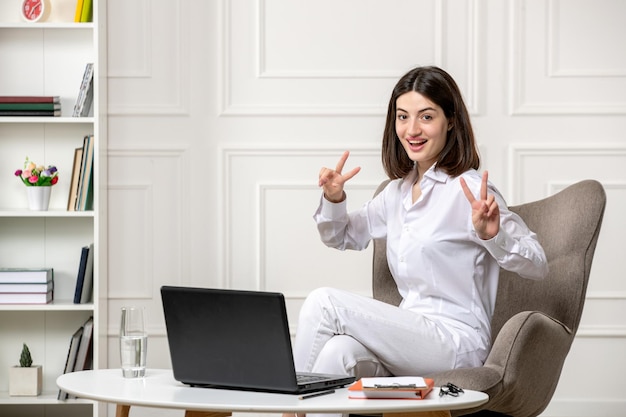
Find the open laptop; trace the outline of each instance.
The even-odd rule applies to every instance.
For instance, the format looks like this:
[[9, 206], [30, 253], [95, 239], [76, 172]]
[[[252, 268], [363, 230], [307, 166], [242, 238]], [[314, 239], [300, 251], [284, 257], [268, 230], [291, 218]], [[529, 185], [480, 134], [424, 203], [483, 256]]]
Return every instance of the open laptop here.
[[299, 394], [324, 390], [346, 385], [354, 381], [354, 377], [335, 375], [296, 373], [294, 365], [284, 297], [281, 293], [169, 286], [162, 286], [161, 293], [174, 378], [178, 381], [193, 386], [236, 389]]

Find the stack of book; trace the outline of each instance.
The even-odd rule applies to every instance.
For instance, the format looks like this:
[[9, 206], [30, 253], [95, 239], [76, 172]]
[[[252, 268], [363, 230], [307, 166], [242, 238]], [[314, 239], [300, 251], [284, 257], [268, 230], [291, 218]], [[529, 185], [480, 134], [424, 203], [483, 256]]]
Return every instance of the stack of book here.
[[74, 107], [72, 115], [74, 117], [85, 117], [90, 114], [93, 102], [93, 87], [94, 67], [94, 63], [87, 63], [84, 71], [83, 78], [80, 85], [78, 95]]
[[67, 206], [67, 211], [84, 211], [93, 209], [93, 182], [94, 144], [94, 135], [86, 135], [83, 140], [83, 146], [75, 149], [74, 156], [74, 161]]
[[[87, 321], [74, 332], [70, 339], [69, 347], [64, 370], [64, 373], [67, 373], [92, 369], [93, 367], [93, 315]], [[62, 400], [77, 398], [61, 390], [59, 390], [57, 399]]]
[[402, 376], [400, 377], [385, 377], [361, 378], [348, 388], [349, 398], [360, 399], [423, 399], [433, 390], [434, 384], [434, 380], [430, 378], [425, 378], [413, 376]]
[[54, 285], [52, 268], [29, 269], [21, 268], [0, 268], [0, 304], [47, 304], [53, 300], [53, 295]]
[[39, 117], [46, 116], [57, 117], [61, 116], [61, 105], [59, 96], [0, 96], [0, 116], [11, 117], [21, 116], [24, 117]]
[[93, 243], [89, 245], [82, 247], [76, 282], [73, 304], [82, 304], [90, 302], [92, 299], [93, 283], [93, 269], [94, 247]]
[[93, 0], [77, 0], [75, 11], [75, 15], [74, 22], [78, 23], [93, 22]]

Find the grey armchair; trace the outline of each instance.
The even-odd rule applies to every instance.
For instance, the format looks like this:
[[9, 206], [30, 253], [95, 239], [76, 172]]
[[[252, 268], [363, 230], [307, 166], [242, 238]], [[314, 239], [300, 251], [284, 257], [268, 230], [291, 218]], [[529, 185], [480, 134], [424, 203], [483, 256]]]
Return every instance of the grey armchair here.
[[[495, 309], [492, 323], [493, 347], [484, 365], [478, 368], [457, 369], [426, 376], [433, 378], [438, 386], [450, 382], [464, 388], [486, 392], [491, 399], [479, 408], [452, 412], [452, 415], [531, 417], [540, 414], [549, 404], [558, 382], [563, 364], [575, 336], [582, 313], [591, 265], [599, 234], [606, 203], [606, 194], [600, 183], [592, 179], [574, 184], [554, 195], [538, 201], [509, 208], [521, 216], [543, 245], [548, 260], [550, 272], [544, 280], [536, 281], [521, 278], [513, 273], [501, 270]], [[373, 278], [373, 295], [376, 299], [398, 305], [400, 298], [387, 266], [385, 240], [374, 241]], [[386, 182], [379, 187], [378, 192], [385, 186]]]

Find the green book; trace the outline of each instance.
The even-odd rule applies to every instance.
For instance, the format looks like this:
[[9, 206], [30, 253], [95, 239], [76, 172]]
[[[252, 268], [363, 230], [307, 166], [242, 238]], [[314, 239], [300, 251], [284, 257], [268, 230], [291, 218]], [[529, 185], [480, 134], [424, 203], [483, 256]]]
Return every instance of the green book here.
[[45, 103], [28, 103], [24, 102], [20, 103], [0, 103], [0, 110], [21, 110], [26, 111], [31, 110], [35, 111], [40, 110], [60, 110], [61, 108], [60, 103], [51, 103], [53, 102]]

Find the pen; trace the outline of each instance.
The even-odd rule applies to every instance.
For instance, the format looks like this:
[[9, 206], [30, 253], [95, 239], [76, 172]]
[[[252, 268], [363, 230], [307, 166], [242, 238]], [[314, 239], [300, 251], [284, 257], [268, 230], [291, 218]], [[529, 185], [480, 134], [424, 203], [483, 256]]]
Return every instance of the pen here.
[[333, 390], [322, 391], [309, 394], [307, 394], [299, 396], [299, 399], [302, 400], [316, 397], [324, 395], [331, 394], [335, 392], [334, 388]]

